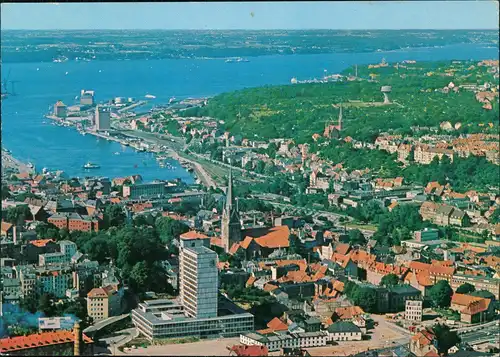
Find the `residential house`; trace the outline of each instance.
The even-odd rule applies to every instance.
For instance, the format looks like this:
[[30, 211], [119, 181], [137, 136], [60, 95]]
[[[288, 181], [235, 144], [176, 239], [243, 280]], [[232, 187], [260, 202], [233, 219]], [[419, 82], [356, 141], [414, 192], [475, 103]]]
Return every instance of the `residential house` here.
[[437, 341], [436, 337], [432, 331], [427, 329], [424, 329], [411, 337], [409, 346], [411, 352], [417, 357], [439, 357], [437, 346]]

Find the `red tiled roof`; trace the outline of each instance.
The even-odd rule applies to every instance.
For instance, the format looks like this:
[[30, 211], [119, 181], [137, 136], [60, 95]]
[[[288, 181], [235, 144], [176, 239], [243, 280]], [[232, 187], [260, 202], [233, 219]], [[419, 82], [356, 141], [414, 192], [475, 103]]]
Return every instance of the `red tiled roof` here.
[[247, 249], [252, 241], [254, 239], [251, 237], [245, 237], [245, 238], [240, 244], [241, 247], [245, 249]]
[[253, 286], [254, 282], [258, 279], [254, 276], [250, 276], [247, 281], [246, 284], [247, 287]]
[[450, 276], [454, 275], [455, 269], [454, 267], [450, 267], [438, 265], [433, 265], [435, 264], [431, 265], [429, 271], [431, 275]]
[[249, 346], [245, 345], [235, 345], [228, 349], [236, 354], [236, 356], [255, 357], [264, 356], [268, 356], [268, 348], [265, 346], [253, 345]]
[[268, 283], [266, 283], [265, 285], [264, 283], [263, 290], [269, 292], [276, 290], [278, 287], [276, 285]]
[[[72, 332], [63, 330], [65, 331], [45, 332], [23, 336], [16, 336], [18, 337], [0, 339], [0, 353], [7, 353], [40, 347], [74, 342], [74, 336]], [[84, 334], [82, 334], [84, 343], [92, 343], [93, 341]]]
[[425, 271], [420, 271], [422, 272], [417, 272], [416, 275], [417, 282], [422, 286], [430, 286], [434, 285], [432, 282], [429, 272]]
[[196, 231], [190, 231], [180, 235], [180, 238], [186, 240], [202, 239], [206, 239], [210, 237]]
[[94, 288], [86, 295], [91, 298], [102, 297], [109, 297], [115, 290], [113, 286], [110, 285], [105, 287]]
[[214, 246], [223, 247], [222, 239], [219, 237], [211, 237], [210, 240], [210, 245]]
[[341, 244], [337, 244], [337, 245], [335, 248], [335, 252], [341, 254], [341, 255], [345, 255], [349, 252], [350, 248], [350, 244], [346, 243], [339, 243]]
[[276, 317], [270, 321], [267, 325], [267, 327], [275, 331], [284, 331], [288, 330], [288, 325], [279, 319], [279, 318]]
[[13, 225], [10, 223], [2, 221], [1, 224], [1, 230], [2, 232], [6, 232], [11, 229]]
[[233, 243], [233, 244], [230, 249], [229, 252], [229, 254], [233, 255], [237, 253], [238, 249], [241, 247], [240, 243]]
[[409, 267], [411, 270], [416, 271], [424, 270], [429, 271], [430, 267], [430, 264], [415, 261], [411, 261], [413, 262], [410, 262]]
[[34, 240], [29, 242], [31, 244], [38, 247], [44, 247], [50, 242], [54, 242], [54, 240], [52, 239], [42, 239], [38, 240]]
[[365, 313], [363, 309], [361, 307], [357, 306], [351, 306], [347, 307], [340, 307], [335, 309], [335, 313], [334, 314], [338, 319], [343, 320], [348, 320]]
[[289, 241], [290, 231], [288, 226], [279, 226], [271, 228], [269, 232], [265, 235], [257, 238], [255, 238], [256, 243], [263, 247], [270, 248], [284, 248], [289, 247]]
[[422, 330], [410, 338], [414, 341], [418, 341], [421, 347], [422, 346], [431, 345], [433, 341], [435, 338], [435, 336], [431, 331], [427, 330]]

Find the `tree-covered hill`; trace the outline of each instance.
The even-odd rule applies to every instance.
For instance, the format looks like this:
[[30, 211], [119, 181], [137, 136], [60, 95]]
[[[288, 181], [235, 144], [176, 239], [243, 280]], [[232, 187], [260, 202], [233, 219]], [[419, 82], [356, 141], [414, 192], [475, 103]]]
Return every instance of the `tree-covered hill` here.
[[[358, 67], [358, 76], [361, 80], [260, 87], [221, 94], [211, 99], [206, 107], [187, 110], [183, 115], [188, 116], [208, 115], [225, 121], [225, 128], [233, 134], [240, 134], [244, 137], [265, 139], [281, 137], [294, 138], [298, 142], [310, 142], [314, 133], [322, 133], [326, 122], [337, 119], [339, 112], [338, 104], [343, 103], [343, 137], [350, 136], [358, 140], [373, 142], [380, 132], [392, 131], [403, 134], [411, 134], [411, 126], [438, 127], [441, 122], [461, 123], [460, 133], [489, 131], [494, 133], [498, 132], [498, 96], [492, 103], [492, 110], [482, 109], [483, 104], [476, 100], [474, 92], [461, 89], [457, 92], [444, 93], [440, 90], [451, 82], [456, 86], [467, 84], [483, 85], [486, 81], [496, 88], [498, 82], [485, 66], [477, 66], [477, 62], [463, 62], [457, 63], [444, 62], [401, 64], [396, 68], [393, 64], [378, 68]], [[392, 86], [390, 97], [393, 103], [388, 105], [382, 105], [383, 95], [380, 90], [385, 85]], [[342, 74], [355, 73], [351, 67]], [[487, 123], [493, 123], [492, 129]]]

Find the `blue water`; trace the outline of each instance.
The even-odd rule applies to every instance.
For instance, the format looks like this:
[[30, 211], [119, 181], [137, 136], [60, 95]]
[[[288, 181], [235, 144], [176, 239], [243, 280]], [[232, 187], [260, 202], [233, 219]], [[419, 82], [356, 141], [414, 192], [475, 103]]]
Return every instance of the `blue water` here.
[[[323, 76], [325, 68], [330, 74], [339, 72], [351, 65], [377, 63], [384, 57], [388, 62], [412, 59], [419, 61], [430, 60], [477, 60], [498, 58], [498, 49], [475, 44], [447, 46], [442, 48], [426, 48], [387, 52], [273, 56], [256, 57], [245, 63], [226, 63], [222, 60], [178, 59], [126, 61], [107, 61], [52, 63], [11, 63], [2, 65], [2, 77], [11, 69], [11, 78], [19, 81], [16, 85], [17, 95], [2, 101], [2, 145], [10, 150], [16, 158], [34, 163], [37, 168], [61, 169], [71, 176], [85, 176], [90, 173], [81, 169], [84, 163], [91, 161], [101, 165], [101, 169], [92, 171], [92, 174], [113, 177], [141, 174], [145, 180], [181, 178], [187, 182], [192, 182], [191, 175], [174, 162], [177, 169], [171, 170], [159, 167], [152, 154], [136, 152], [132, 149], [89, 135], [83, 136], [73, 129], [51, 125], [43, 116], [58, 99], [69, 105], [75, 104], [75, 96], [79, 95], [81, 89], [96, 90], [97, 101], [106, 101], [117, 96], [143, 98], [147, 93], [157, 96], [150, 104], [166, 104], [171, 97], [181, 98], [209, 96], [228, 91], [264, 85], [289, 84], [291, 78], [306, 79]], [[119, 151], [121, 155], [112, 155]]]

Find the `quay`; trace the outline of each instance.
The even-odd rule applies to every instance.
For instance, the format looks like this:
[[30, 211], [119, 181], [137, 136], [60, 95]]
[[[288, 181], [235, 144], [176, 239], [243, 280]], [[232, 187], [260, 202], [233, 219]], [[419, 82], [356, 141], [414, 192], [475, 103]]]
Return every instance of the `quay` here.
[[149, 102], [142, 100], [144, 101], [140, 101], [125, 107], [118, 109], [117, 112], [120, 113], [130, 110], [131, 110], [137, 107], [142, 106], [148, 103]]

